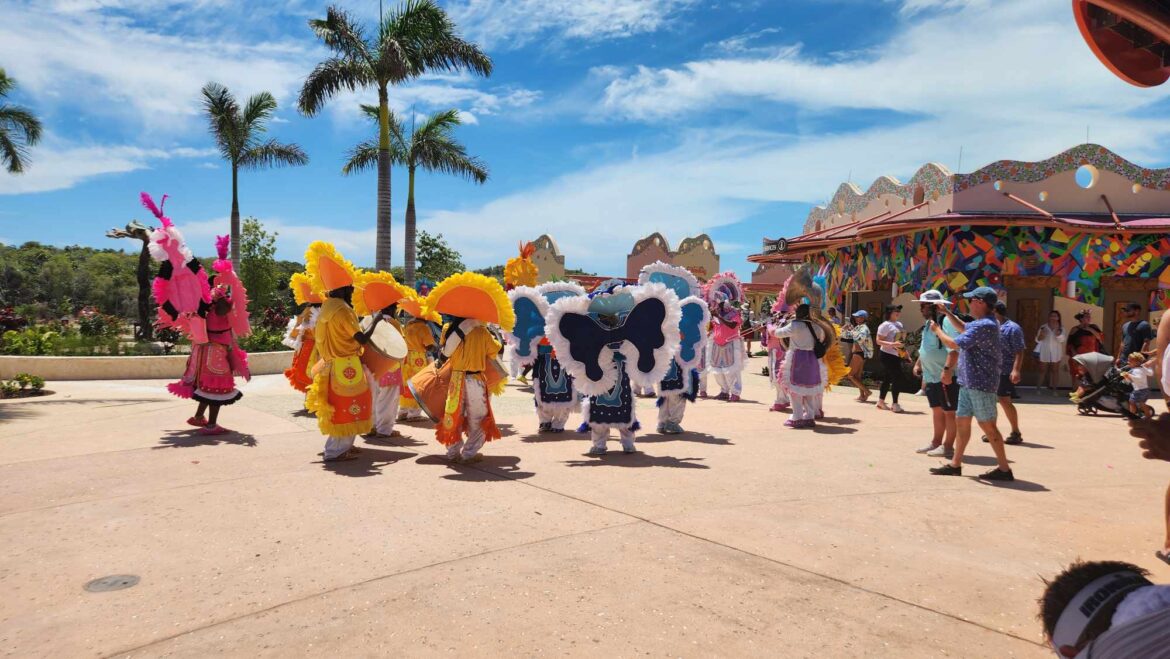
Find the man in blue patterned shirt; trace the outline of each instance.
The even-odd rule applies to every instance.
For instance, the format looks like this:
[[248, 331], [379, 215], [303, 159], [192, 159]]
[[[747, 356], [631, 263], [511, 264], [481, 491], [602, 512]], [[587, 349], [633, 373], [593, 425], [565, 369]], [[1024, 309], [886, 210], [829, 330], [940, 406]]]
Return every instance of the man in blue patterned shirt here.
[[[965, 323], [944, 305], [938, 305], [951, 322], [961, 333], [957, 338], [950, 338], [937, 323], [930, 328], [945, 346], [959, 350], [958, 379], [961, 386], [956, 414], [957, 438], [953, 462], [931, 469], [931, 473], [938, 475], [961, 475], [962, 458], [971, 437], [973, 416], [987, 437], [995, 453], [998, 467], [979, 476], [981, 480], [1010, 481], [1014, 479], [1006, 454], [1002, 436], [996, 427], [997, 409], [997, 393], [999, 389], [1001, 364], [1000, 328], [993, 316], [993, 310], [999, 296], [990, 287], [979, 287], [963, 295], [969, 302], [970, 313], [976, 320]], [[944, 383], [950, 383], [952, 374], [945, 368], [942, 377]]]

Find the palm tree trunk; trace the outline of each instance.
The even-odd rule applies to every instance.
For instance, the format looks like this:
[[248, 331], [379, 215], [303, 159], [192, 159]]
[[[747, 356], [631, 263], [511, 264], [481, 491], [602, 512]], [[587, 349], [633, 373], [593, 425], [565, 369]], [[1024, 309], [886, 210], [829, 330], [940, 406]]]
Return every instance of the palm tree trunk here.
[[150, 303], [152, 288], [150, 273], [151, 259], [149, 251], [149, 234], [145, 234], [142, 240], [142, 247], [140, 252], [137, 270], [138, 296], [137, 300], [139, 327], [137, 338], [144, 341], [153, 341], [153, 326], [151, 316], [152, 309]]
[[383, 271], [389, 271], [391, 267], [391, 170], [388, 98], [387, 87], [383, 84], [379, 88], [379, 138], [377, 191], [376, 269]]
[[408, 177], [408, 195], [405, 219], [405, 255], [404, 276], [406, 285], [413, 288], [415, 283], [416, 255], [416, 234], [415, 187], [415, 166], [410, 166]]
[[236, 272], [240, 272], [240, 258], [239, 254], [240, 230], [240, 216], [238, 198], [238, 166], [234, 161], [232, 165], [232, 204], [230, 225], [231, 249], [231, 256], [234, 268]]

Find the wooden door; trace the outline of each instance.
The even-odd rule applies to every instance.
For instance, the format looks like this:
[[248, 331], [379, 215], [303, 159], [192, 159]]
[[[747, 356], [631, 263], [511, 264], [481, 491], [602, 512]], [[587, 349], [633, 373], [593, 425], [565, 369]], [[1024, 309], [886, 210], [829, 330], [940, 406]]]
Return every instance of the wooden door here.
[[1022, 328], [1026, 344], [1024, 361], [1021, 370], [1023, 372], [1031, 372], [1038, 369], [1038, 360], [1033, 353], [1034, 339], [1041, 325], [1046, 318], [1042, 318], [1043, 311], [1040, 298], [1030, 297], [1017, 300], [1014, 319]]
[[1120, 356], [1121, 352], [1123, 335], [1121, 329], [1122, 325], [1126, 322], [1124, 315], [1124, 307], [1130, 301], [1115, 301], [1112, 306], [1113, 315], [1112, 318], [1112, 341], [1111, 339], [1112, 350], [1111, 354], [1115, 356]]

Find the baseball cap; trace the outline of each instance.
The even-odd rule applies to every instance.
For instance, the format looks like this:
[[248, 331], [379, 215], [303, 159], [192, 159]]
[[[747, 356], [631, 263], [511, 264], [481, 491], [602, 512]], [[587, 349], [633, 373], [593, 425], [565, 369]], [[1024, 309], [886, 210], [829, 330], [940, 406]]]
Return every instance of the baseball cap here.
[[851, 315], [851, 317], [868, 318], [868, 313], [865, 309], [860, 309], [855, 311]]
[[981, 286], [971, 291], [963, 294], [963, 297], [969, 299], [979, 299], [983, 301], [989, 306], [993, 307], [998, 300], [998, 295], [994, 289], [985, 286]]
[[944, 299], [943, 295], [937, 290], [931, 290], [924, 292], [916, 302], [926, 304], [933, 304], [940, 303], [948, 306], [952, 303]]

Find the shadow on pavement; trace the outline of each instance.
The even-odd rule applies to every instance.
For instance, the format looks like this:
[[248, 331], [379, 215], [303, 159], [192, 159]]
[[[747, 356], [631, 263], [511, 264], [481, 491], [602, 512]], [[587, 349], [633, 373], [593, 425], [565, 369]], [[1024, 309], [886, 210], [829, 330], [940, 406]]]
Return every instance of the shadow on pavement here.
[[590, 456], [586, 459], [565, 461], [564, 464], [571, 467], [608, 466], [615, 467], [638, 468], [657, 467], [695, 469], [710, 469], [709, 465], [699, 464], [703, 458], [678, 458], [667, 456], [651, 456], [644, 453], [624, 454], [619, 449], [598, 457]]
[[257, 439], [252, 435], [233, 431], [220, 435], [200, 435], [197, 428], [166, 431], [166, 435], [160, 439], [158, 446], [151, 447], [152, 449], [181, 448], [188, 448], [204, 446], [233, 445], [252, 447], [257, 446]]
[[354, 459], [337, 462], [328, 462], [318, 461], [326, 470], [342, 476], [353, 477], [367, 477], [381, 474], [383, 467], [413, 457], [418, 454], [407, 452], [389, 451], [366, 447], [362, 447]]
[[729, 446], [733, 444], [730, 440], [718, 437], [705, 433], [690, 431], [685, 431], [680, 434], [669, 435], [658, 433], [642, 435], [637, 438], [637, 442], [642, 443], [655, 443], [672, 442], [677, 441]]
[[427, 445], [427, 443], [406, 435], [402, 435], [395, 437], [382, 437], [362, 438], [363, 442], [368, 445], [375, 446], [398, 447], [406, 448], [423, 446]]
[[1013, 481], [1005, 482], [997, 481], [993, 482], [989, 481], [984, 481], [974, 477], [970, 478], [982, 485], [1004, 489], [1018, 490], [1024, 492], [1047, 492], [1051, 490], [1041, 484], [1029, 481], [1018, 479], [1018, 478]]
[[827, 416], [818, 420], [818, 423], [825, 423], [833, 425], [856, 425], [862, 422], [858, 418]]
[[317, 416], [303, 407], [292, 412], [292, 417], [310, 418], [314, 418]]
[[574, 429], [567, 429], [562, 433], [544, 432], [539, 432], [521, 437], [520, 441], [526, 443], [549, 443], [570, 440], [588, 439], [587, 435], [574, 432]]
[[821, 420], [811, 429], [815, 434], [830, 435], [837, 435], [852, 434], [858, 432], [858, 428], [847, 427], [843, 427], [826, 424], [825, 420]]
[[451, 473], [442, 477], [448, 480], [467, 482], [497, 482], [507, 480], [520, 480], [530, 478], [536, 474], [519, 470], [520, 457], [514, 456], [483, 454], [483, 461], [469, 465], [464, 465], [452, 462], [443, 455], [425, 455], [418, 458], [416, 464], [439, 466], [446, 467]]

